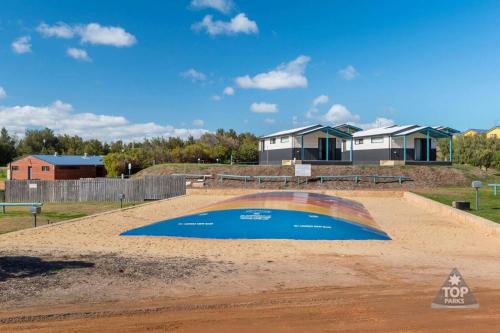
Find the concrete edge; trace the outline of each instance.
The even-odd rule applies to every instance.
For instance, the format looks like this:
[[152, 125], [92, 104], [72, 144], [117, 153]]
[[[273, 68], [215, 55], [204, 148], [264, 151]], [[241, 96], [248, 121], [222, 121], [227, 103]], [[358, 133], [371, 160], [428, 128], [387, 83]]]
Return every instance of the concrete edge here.
[[138, 205], [131, 206], [124, 208], [120, 208], [102, 212], [82, 217], [57, 222], [36, 227], [9, 232], [0, 235], [0, 238], [5, 235], [13, 235], [20, 234], [24, 232], [28, 232], [35, 231], [46, 228], [55, 227], [64, 224], [68, 224], [78, 222], [89, 219], [102, 216], [126, 211], [131, 209], [143, 207], [157, 203], [162, 202], [169, 201], [187, 196], [187, 194], [177, 196], [165, 199], [143, 203]]
[[428, 211], [439, 214], [446, 217], [451, 218], [456, 222], [465, 225], [470, 226], [472, 225], [477, 226], [491, 233], [500, 235], [500, 224], [464, 211], [459, 210], [439, 202], [424, 197], [415, 193], [405, 191], [403, 195], [404, 199]]
[[255, 189], [233, 188], [216, 188], [218, 189], [210, 188], [188, 188], [186, 192], [187, 195], [241, 195], [266, 192], [287, 192], [291, 191], [296, 192], [307, 192], [341, 196], [350, 198], [357, 197], [403, 197], [405, 190], [345, 190], [323, 189]]

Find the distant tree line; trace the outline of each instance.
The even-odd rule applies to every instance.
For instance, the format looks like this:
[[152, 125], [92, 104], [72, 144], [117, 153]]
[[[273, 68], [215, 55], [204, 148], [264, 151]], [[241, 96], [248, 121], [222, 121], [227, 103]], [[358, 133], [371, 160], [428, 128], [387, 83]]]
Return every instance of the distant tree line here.
[[83, 155], [83, 154], [104, 156], [105, 166], [110, 176], [116, 176], [127, 172], [127, 164], [131, 163], [135, 172], [155, 164], [166, 163], [254, 163], [258, 162], [258, 140], [255, 135], [247, 132], [238, 134], [233, 129], [227, 130], [219, 129], [214, 133], [205, 133], [199, 139], [195, 139], [191, 136], [184, 140], [177, 137], [171, 137], [167, 138], [161, 137], [146, 139], [140, 142], [124, 142], [120, 140], [109, 143], [94, 139], [85, 140], [77, 135], [56, 134], [49, 128], [27, 130], [23, 138], [19, 139], [9, 133], [6, 129], [2, 128], [0, 134], [0, 165], [6, 165], [16, 158], [26, 155], [35, 154], [46, 154]]
[[[493, 168], [500, 170], [500, 140], [497, 138], [488, 138], [484, 135], [464, 136], [455, 136], [453, 139], [453, 146], [452, 157], [454, 163], [471, 165], [486, 169]], [[449, 159], [449, 143], [447, 139], [438, 141], [438, 147], [441, 154], [444, 159]]]

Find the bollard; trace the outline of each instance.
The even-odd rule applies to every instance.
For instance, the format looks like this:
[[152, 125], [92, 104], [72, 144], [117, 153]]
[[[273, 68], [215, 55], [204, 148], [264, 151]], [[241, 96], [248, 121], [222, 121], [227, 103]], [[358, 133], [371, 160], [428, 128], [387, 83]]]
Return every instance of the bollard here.
[[482, 186], [482, 182], [480, 181], [473, 181], [471, 185], [471, 187], [475, 189], [475, 209], [477, 210], [479, 209], [478, 202], [478, 194], [479, 190]]
[[41, 207], [39, 206], [33, 206], [31, 207], [30, 208], [30, 213], [33, 215], [34, 219], [34, 227], [38, 226], [37, 225], [37, 214], [40, 214], [41, 212]]
[[125, 194], [122, 193], [118, 195], [118, 199], [120, 200], [120, 208], [123, 209], [123, 201], [125, 198]]

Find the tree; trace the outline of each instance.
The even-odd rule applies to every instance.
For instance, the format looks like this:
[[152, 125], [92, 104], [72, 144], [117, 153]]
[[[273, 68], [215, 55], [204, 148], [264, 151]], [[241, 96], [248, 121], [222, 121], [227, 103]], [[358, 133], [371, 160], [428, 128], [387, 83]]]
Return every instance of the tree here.
[[95, 139], [93, 139], [85, 141], [84, 146], [84, 153], [85, 153], [89, 155], [104, 155], [108, 153], [104, 149], [103, 145], [99, 140]]
[[84, 150], [84, 142], [82, 138], [78, 136], [71, 136], [64, 134], [66, 135], [59, 135], [58, 138], [60, 151], [59, 152], [63, 154], [72, 155], [79, 155], [83, 154]]
[[2, 128], [0, 132], [0, 165], [5, 165], [9, 163], [15, 158], [16, 154], [16, 142], [15, 138], [9, 135], [8, 131], [4, 128]]
[[24, 138], [20, 141], [18, 149], [18, 155], [41, 154], [52, 154], [60, 151], [59, 142], [58, 138], [50, 128], [44, 128], [46, 129], [38, 130], [34, 129], [30, 130], [31, 129], [26, 130]]

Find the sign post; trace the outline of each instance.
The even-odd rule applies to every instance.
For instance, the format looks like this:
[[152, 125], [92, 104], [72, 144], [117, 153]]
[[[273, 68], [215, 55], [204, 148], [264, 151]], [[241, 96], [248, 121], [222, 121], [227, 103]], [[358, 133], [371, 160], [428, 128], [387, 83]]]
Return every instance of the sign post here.
[[306, 177], [306, 185], [307, 183], [307, 177], [311, 177], [311, 164], [295, 164], [295, 177], [297, 177], [297, 184], [299, 184], [299, 177]]
[[478, 204], [478, 194], [479, 190], [482, 186], [482, 182], [480, 181], [473, 181], [471, 185], [475, 190], [475, 209], [477, 210], [479, 209]]

